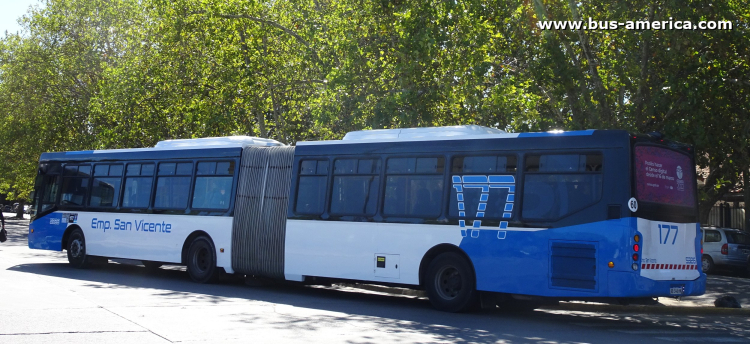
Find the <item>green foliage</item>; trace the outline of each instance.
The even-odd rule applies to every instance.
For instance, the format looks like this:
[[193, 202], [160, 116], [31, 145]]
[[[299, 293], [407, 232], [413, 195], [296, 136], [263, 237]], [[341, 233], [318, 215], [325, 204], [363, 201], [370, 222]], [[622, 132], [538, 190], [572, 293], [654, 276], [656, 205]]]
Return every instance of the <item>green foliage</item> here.
[[[697, 0], [635, 0], [579, 2], [567, 0], [367, 1], [306, 0], [262, 2], [239, 0], [47, 0], [40, 9], [31, 10], [23, 20], [25, 31], [0, 39], [0, 142], [1, 146], [0, 188], [24, 198], [29, 192], [40, 152], [100, 148], [147, 147], [163, 139], [245, 134], [272, 138], [292, 144], [300, 140], [341, 138], [346, 131], [375, 128], [478, 124], [514, 131], [534, 131], [554, 129], [619, 128], [640, 132], [663, 131], [671, 138], [696, 145], [699, 165], [706, 171], [702, 200], [709, 203], [737, 183], [740, 173], [749, 167], [750, 117], [748, 113], [750, 82], [749, 12], [743, 1], [731, 0], [709, 3]], [[666, 20], [730, 20], [734, 30], [539, 30], [536, 23], [541, 20]]]

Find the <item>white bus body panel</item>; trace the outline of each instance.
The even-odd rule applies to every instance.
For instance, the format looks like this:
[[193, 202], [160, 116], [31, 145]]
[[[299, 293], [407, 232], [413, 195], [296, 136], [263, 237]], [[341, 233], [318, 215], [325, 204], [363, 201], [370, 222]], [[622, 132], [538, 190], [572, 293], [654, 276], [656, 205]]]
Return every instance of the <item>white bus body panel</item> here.
[[[449, 243], [458, 247], [462, 239], [460, 228], [453, 226], [422, 224], [360, 222], [296, 220], [287, 220], [287, 226], [284, 270], [288, 280], [299, 280], [301, 276], [312, 276], [419, 285], [419, 266], [423, 257], [430, 248], [442, 243]], [[376, 266], [377, 256], [385, 257], [386, 268], [380, 272]]]
[[642, 235], [642, 263], [641, 276], [658, 281], [683, 280], [695, 280], [701, 276], [697, 265], [701, 262], [696, 255], [696, 234], [697, 228], [695, 223], [688, 224], [646, 220], [638, 217], [637, 222], [638, 230]]
[[204, 231], [210, 236], [215, 246], [218, 267], [222, 267], [229, 273], [233, 273], [231, 261], [231, 247], [232, 217], [214, 216], [115, 213], [89, 212], [78, 212], [76, 224], [83, 230], [87, 247], [87, 253], [91, 255], [173, 263], [181, 263], [181, 255], [183, 246], [187, 237], [195, 231]]

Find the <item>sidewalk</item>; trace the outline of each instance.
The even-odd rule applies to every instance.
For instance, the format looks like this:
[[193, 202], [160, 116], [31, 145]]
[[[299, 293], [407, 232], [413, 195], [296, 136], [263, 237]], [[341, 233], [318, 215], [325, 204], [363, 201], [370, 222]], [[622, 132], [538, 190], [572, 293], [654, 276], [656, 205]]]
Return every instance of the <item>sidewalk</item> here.
[[720, 271], [719, 274], [709, 274], [707, 279], [706, 294], [699, 296], [690, 296], [679, 299], [667, 298], [660, 298], [659, 302], [667, 306], [682, 307], [714, 307], [714, 302], [717, 298], [727, 295], [732, 296], [737, 299], [744, 309], [750, 310], [750, 278], [736, 275], [732, 275]]

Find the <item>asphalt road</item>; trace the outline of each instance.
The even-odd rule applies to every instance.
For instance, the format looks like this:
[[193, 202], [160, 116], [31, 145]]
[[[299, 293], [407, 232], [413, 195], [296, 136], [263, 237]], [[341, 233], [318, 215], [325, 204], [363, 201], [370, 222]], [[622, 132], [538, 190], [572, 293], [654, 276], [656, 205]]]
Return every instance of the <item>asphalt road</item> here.
[[249, 286], [241, 278], [229, 277], [214, 285], [193, 284], [182, 267], [168, 267], [149, 274], [144, 267], [130, 264], [110, 263], [103, 267], [79, 271], [69, 267], [64, 253], [28, 249], [26, 245], [27, 221], [8, 220], [10, 239], [0, 245], [0, 343], [78, 343], [82, 342], [127, 343], [382, 343], [599, 343], [750, 342], [750, 318], [728, 316], [684, 316], [633, 314], [615, 314], [548, 310], [519, 314], [490, 311], [467, 314], [449, 314], [433, 310], [425, 299], [388, 295], [340, 287], [314, 287], [253, 281]]

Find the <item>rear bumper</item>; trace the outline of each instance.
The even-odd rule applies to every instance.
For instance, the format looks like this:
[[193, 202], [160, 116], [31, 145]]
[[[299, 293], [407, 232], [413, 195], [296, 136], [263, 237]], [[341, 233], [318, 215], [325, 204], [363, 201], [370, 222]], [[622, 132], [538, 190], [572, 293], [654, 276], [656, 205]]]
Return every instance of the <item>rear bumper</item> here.
[[[631, 272], [609, 271], [608, 278], [608, 283], [609, 297], [665, 297], [688, 296], [695, 296], [704, 294], [706, 286], [706, 275], [701, 273], [699, 278], [695, 280], [658, 281], [643, 277]], [[671, 294], [670, 290], [676, 287], [682, 288], [685, 291], [680, 295]]]

